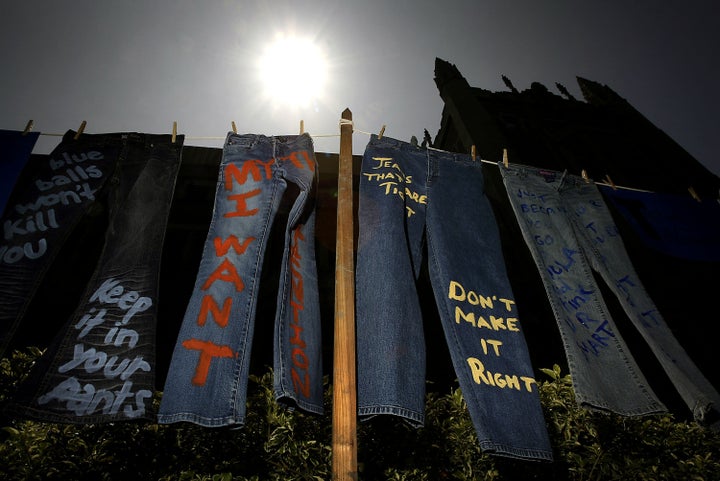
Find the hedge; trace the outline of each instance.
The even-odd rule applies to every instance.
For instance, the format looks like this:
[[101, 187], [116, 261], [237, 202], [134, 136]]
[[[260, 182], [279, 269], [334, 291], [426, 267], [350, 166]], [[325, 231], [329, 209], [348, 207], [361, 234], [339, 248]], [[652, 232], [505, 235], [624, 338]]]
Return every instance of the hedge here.
[[[358, 425], [359, 480], [683, 480], [720, 480], [720, 434], [688, 422], [678, 421], [670, 414], [631, 419], [579, 409], [575, 401], [570, 377], [556, 367], [541, 370], [548, 379], [539, 381], [541, 400], [556, 459], [551, 463], [516, 460], [482, 454], [459, 387], [452, 387], [445, 393], [430, 392], [427, 398], [425, 427], [417, 429], [391, 417]], [[132, 422], [90, 425], [66, 425], [0, 417], [0, 478], [18, 480], [235, 480], [331, 480], [331, 386], [325, 381], [326, 416], [316, 416], [280, 408], [272, 396], [272, 371], [263, 375], [250, 377], [246, 426], [241, 429], [218, 428], [210, 429], [188, 424], [161, 425], [145, 422]], [[30, 348], [0, 360], [0, 406], [5, 404], [41, 351]]]

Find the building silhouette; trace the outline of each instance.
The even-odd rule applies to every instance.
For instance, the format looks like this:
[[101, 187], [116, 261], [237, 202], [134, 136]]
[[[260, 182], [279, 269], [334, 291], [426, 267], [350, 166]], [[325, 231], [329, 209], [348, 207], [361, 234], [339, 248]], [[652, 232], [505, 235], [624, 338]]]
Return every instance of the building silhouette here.
[[469, 153], [473, 144], [482, 159], [497, 161], [502, 160], [502, 151], [507, 148], [510, 162], [578, 174], [586, 170], [589, 177], [597, 181], [609, 176], [615, 184], [660, 192], [687, 194], [691, 186], [702, 199], [717, 199], [720, 180], [665, 133], [656, 127], [610, 87], [588, 79], [576, 78], [585, 101], [574, 98], [562, 84], [556, 84], [559, 96], [538, 82], [533, 82], [529, 89], [518, 90], [506, 76], [502, 77], [509, 91], [495, 92], [471, 86], [454, 65], [441, 59], [435, 59], [435, 83], [444, 102], [441, 125], [432, 146], [445, 150]]

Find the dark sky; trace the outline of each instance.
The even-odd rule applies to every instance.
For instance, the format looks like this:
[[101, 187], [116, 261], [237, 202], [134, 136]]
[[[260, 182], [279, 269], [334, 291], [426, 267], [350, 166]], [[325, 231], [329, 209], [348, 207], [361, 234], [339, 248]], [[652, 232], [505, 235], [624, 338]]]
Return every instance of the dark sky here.
[[[35, 130], [59, 134], [87, 119], [89, 133], [119, 131], [170, 132], [173, 120], [187, 137], [186, 144], [219, 147], [233, 120], [239, 132], [278, 135], [298, 132], [301, 118], [307, 131], [315, 136], [316, 151], [338, 152], [338, 138], [323, 136], [337, 134], [340, 111], [349, 106], [355, 119], [354, 152], [361, 153], [369, 137], [358, 131], [377, 132], [386, 124], [385, 135], [406, 140], [427, 128], [433, 137], [438, 131], [443, 107], [433, 80], [434, 58], [439, 57], [454, 63], [473, 86], [499, 91], [507, 90], [500, 77], [506, 74], [521, 91], [537, 80], [553, 91], [558, 81], [580, 99], [576, 75], [608, 85], [715, 173], [720, 175], [720, 64], [717, 51], [720, 46], [720, 2], [708, 0], [658, 1], [482, 0], [444, 1], [294, 1], [82, 0], [69, 1], [3, 0], [0, 10], [0, 129], [22, 129], [29, 118], [35, 120]], [[257, 67], [263, 53], [279, 36], [309, 39], [323, 54], [328, 64], [324, 87], [304, 106], [283, 105], [267, 94], [268, 81], [287, 79], [299, 82], [317, 77], [311, 59], [295, 52], [272, 62], [272, 69], [261, 74]], [[43, 135], [35, 151], [47, 154], [60, 139]]]

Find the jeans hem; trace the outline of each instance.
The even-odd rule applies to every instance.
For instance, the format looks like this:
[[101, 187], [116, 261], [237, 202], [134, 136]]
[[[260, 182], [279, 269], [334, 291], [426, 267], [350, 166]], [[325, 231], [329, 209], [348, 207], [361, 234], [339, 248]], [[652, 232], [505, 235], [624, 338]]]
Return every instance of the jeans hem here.
[[642, 407], [637, 407], [633, 409], [620, 409], [616, 407], [612, 407], [598, 402], [584, 400], [582, 401], [578, 401], [578, 405], [586, 409], [596, 412], [607, 414], [612, 413], [627, 417], [637, 417], [668, 413], [668, 409], [662, 404], [655, 403]]
[[522, 459], [540, 461], [553, 461], [553, 455], [552, 451], [541, 450], [529, 448], [522, 448], [509, 445], [496, 443], [492, 441], [487, 440], [483, 441], [479, 441], [479, 445], [482, 451], [494, 454], [495, 455], [518, 459]]
[[179, 413], [175, 414], [165, 414], [156, 416], [158, 424], [169, 424], [181, 422], [190, 422], [205, 427], [220, 427], [233, 425], [237, 427], [242, 427], [245, 423], [245, 417], [243, 416], [206, 417], [193, 413]]
[[400, 417], [407, 421], [414, 427], [424, 427], [424, 414], [405, 408], [397, 406], [371, 406], [369, 407], [363, 407], [358, 409], [358, 414], [363, 420], [368, 420], [378, 415], [392, 415]]
[[310, 413], [321, 415], [324, 414], [324, 409], [322, 405], [318, 405], [314, 403], [305, 402], [294, 397], [286, 394], [276, 394], [275, 398], [278, 403], [284, 406], [289, 408], [296, 407]]

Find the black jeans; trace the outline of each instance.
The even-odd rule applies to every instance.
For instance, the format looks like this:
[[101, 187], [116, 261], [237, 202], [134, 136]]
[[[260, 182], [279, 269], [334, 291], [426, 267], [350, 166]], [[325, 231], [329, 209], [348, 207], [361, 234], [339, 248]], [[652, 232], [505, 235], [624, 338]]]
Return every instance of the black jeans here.
[[[32, 298], [63, 243], [83, 217], [106, 209], [107, 227], [99, 259], [76, 309], [20, 390], [11, 411], [30, 417], [54, 422], [93, 423], [146, 417], [154, 387], [155, 336], [159, 271], [164, 236], [176, 178], [179, 169], [183, 136], [177, 136], [174, 144], [170, 136], [131, 133], [83, 135], [75, 141], [75, 132], [68, 132], [46, 163], [33, 165], [32, 179], [20, 196], [16, 194], [3, 222], [5, 241], [9, 243], [0, 263], [0, 321], [3, 349], [21, 321], [37, 324], [38, 328], [49, 321], [38, 316], [23, 319]], [[73, 282], [73, 272], [67, 271], [68, 282]], [[52, 306], [47, 306], [45, 313], [52, 313]]]

